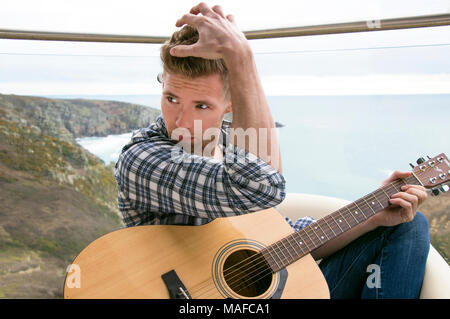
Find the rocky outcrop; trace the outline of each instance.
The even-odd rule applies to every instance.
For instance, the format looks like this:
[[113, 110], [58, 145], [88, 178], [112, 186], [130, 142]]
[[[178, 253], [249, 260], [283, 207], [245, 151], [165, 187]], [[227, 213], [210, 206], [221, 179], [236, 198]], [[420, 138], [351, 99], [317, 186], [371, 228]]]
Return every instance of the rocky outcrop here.
[[69, 142], [73, 142], [75, 138], [91, 136], [105, 136], [111, 134], [119, 134], [129, 132], [135, 129], [146, 126], [155, 120], [160, 111], [156, 109], [139, 105], [113, 101], [103, 101], [76, 99], [53, 99], [37, 97], [10, 95], [4, 95], [0, 94], [0, 108], [5, 112], [3, 116], [8, 120], [25, 124], [47, 135], [62, 139]]

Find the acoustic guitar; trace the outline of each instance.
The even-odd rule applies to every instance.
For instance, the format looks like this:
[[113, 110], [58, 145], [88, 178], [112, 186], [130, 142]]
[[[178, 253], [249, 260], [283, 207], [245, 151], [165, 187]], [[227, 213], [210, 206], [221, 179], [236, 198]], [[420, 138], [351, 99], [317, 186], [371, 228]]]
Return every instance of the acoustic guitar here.
[[74, 260], [68, 269], [64, 285], [64, 298], [71, 298], [260, 298], [329, 298], [329, 291], [324, 277], [310, 252], [332, 239], [354, 227], [388, 206], [391, 195], [400, 191], [401, 186], [407, 184], [422, 185], [435, 193], [445, 189], [443, 185], [449, 181], [450, 163], [444, 153], [430, 159], [419, 159], [410, 176], [404, 179], [399, 179], [343, 207], [299, 231], [295, 232], [276, 210], [272, 209], [226, 218], [218, 218], [203, 226], [172, 226], [162, 225], [138, 226], [117, 230], [103, 236], [88, 245]]

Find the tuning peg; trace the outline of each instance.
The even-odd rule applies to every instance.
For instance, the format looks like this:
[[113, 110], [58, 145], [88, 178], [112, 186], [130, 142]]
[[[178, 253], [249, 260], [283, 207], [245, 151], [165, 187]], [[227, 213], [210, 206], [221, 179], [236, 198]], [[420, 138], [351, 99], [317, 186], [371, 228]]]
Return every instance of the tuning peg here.
[[427, 155], [427, 158], [430, 159], [431, 159], [431, 157]]
[[412, 163], [411, 163], [408, 164], [410, 165], [413, 170], [415, 167]]
[[437, 196], [438, 196], [440, 192], [439, 189], [435, 188], [431, 190], [432, 195]]
[[447, 185], [441, 185], [439, 189], [441, 192], [445, 193], [449, 191], [450, 187]]
[[419, 165], [426, 161], [422, 156], [421, 158], [420, 158], [416, 161], [418, 165]]

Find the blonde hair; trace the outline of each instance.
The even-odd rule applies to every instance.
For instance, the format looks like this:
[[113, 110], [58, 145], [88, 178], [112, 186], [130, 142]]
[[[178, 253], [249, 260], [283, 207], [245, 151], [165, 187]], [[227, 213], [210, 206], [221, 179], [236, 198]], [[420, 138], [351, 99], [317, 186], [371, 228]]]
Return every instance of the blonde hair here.
[[164, 71], [173, 74], [182, 75], [191, 78], [216, 74], [220, 75], [223, 83], [225, 98], [229, 100], [229, 87], [228, 70], [223, 59], [212, 60], [189, 56], [190, 57], [175, 57], [170, 54], [170, 49], [178, 45], [190, 45], [195, 43], [198, 41], [199, 35], [197, 29], [186, 24], [181, 30], [174, 32], [170, 39], [163, 44], [160, 51], [160, 55], [162, 62]]

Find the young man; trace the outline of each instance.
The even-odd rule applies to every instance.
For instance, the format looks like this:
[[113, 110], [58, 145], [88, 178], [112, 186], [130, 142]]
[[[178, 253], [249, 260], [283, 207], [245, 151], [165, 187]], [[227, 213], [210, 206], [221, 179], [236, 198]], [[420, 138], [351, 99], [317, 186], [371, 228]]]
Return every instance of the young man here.
[[[154, 224], [202, 225], [218, 217], [234, 216], [277, 206], [285, 198], [285, 181], [282, 175], [281, 160], [274, 122], [258, 76], [252, 52], [244, 34], [237, 28], [233, 16], [224, 14], [220, 6], [210, 7], [201, 2], [176, 22], [177, 27], [187, 25], [162, 46], [161, 54], [164, 70], [162, 77], [162, 116], [148, 127], [135, 132], [130, 143], [125, 146], [115, 168], [115, 175], [119, 189], [119, 207], [127, 226]], [[332, 298], [417, 298], [420, 292], [429, 246], [428, 224], [423, 215], [415, 211], [427, 196], [422, 186], [407, 185], [389, 201], [393, 205], [312, 252], [314, 259], [323, 259], [320, 266], [328, 283]], [[367, 267], [374, 264], [381, 268], [381, 282], [375, 287], [366, 286]], [[306, 217], [293, 223], [287, 219], [293, 228], [298, 230], [314, 221]], [[396, 172], [383, 183], [406, 177], [411, 173]], [[233, 111], [232, 124], [223, 120], [224, 115]]]

